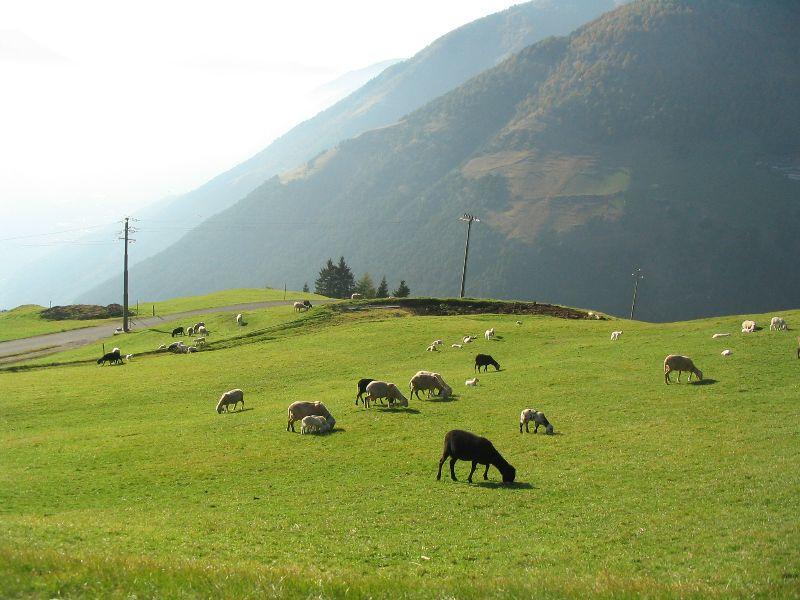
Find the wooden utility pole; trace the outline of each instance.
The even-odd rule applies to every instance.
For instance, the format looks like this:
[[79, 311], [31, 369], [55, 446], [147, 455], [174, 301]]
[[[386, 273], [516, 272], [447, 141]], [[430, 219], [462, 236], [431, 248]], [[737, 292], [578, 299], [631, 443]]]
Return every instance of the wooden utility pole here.
[[634, 316], [636, 302], [638, 289], [638, 284], [640, 280], [644, 278], [641, 268], [636, 267], [631, 275], [634, 279], [634, 287], [630, 316], [631, 321]]
[[125, 333], [129, 333], [128, 306], [128, 255], [129, 233], [129, 219], [127, 216], [124, 221], [124, 255], [123, 292], [123, 330]]
[[467, 265], [469, 246], [471, 228], [472, 222], [481, 222], [478, 218], [470, 214], [464, 213], [464, 215], [458, 219], [467, 222], [467, 231], [463, 266], [462, 273], [460, 293], [460, 298], [464, 298], [465, 284], [465, 280]]

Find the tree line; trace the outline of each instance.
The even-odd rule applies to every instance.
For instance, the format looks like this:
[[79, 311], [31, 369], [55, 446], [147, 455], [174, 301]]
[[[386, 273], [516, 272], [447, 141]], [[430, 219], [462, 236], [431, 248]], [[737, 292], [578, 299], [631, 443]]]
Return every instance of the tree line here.
[[[337, 265], [329, 258], [321, 270], [315, 282], [315, 293], [334, 298], [348, 298], [354, 293], [359, 293], [365, 298], [384, 298], [389, 297], [389, 287], [384, 275], [376, 288], [372, 277], [367, 271], [357, 281], [342, 255]], [[401, 280], [399, 286], [391, 292], [391, 296], [398, 297], [407, 297], [411, 294], [405, 280]], [[307, 283], [302, 291], [308, 291]]]

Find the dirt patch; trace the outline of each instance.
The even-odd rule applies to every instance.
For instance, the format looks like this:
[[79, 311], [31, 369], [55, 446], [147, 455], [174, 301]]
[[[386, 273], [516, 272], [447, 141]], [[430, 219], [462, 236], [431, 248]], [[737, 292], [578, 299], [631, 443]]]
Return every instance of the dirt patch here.
[[[44, 319], [51, 320], [89, 320], [121, 317], [123, 313], [123, 307], [119, 304], [110, 304], [106, 306], [96, 305], [75, 305], [57, 306], [42, 310], [41, 315]], [[135, 313], [129, 309], [129, 314], [133, 315]]]
[[357, 308], [383, 307], [387, 305], [397, 307], [411, 312], [416, 315], [444, 316], [453, 315], [486, 314], [514, 314], [541, 315], [567, 319], [605, 319], [604, 316], [573, 308], [556, 305], [533, 302], [455, 299], [416, 298], [406, 298], [402, 299], [368, 300], [355, 302], [339, 303], [330, 306], [335, 310], [349, 310]]

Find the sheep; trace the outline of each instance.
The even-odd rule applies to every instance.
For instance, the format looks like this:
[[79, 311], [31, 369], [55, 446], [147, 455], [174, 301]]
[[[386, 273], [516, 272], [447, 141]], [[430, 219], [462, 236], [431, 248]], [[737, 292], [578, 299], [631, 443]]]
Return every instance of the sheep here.
[[434, 340], [431, 345], [438, 346], [439, 346], [443, 345], [443, 340], [439, 339], [435, 340]]
[[800, 359], [800, 337], [798, 337], [797, 340], [798, 344], [797, 351], [797, 359]]
[[216, 413], [221, 414], [225, 409], [225, 412], [229, 412], [229, 408], [232, 403], [235, 410], [238, 403], [242, 402], [242, 410], [244, 407], [244, 402], [243, 391], [240, 389], [232, 389], [222, 394], [216, 407]]
[[310, 301], [306, 299], [302, 301], [304, 306], [308, 309], [313, 308], [313, 307]]
[[474, 370], [480, 371], [481, 367], [483, 367], [485, 373], [488, 369], [488, 366], [491, 365], [495, 367], [496, 371], [500, 371], [500, 365], [490, 355], [480, 354], [476, 354], [475, 359]]
[[475, 378], [465, 380], [465, 385], [467, 386], [477, 386], [477, 384], [479, 380], [477, 377], [473, 377]]
[[785, 320], [780, 317], [776, 316], [772, 318], [770, 324], [770, 331], [788, 330], [787, 324]]
[[441, 375], [437, 373], [426, 371], [418, 371], [412, 378], [409, 383], [411, 397], [415, 394], [418, 400], [420, 391], [428, 391], [429, 395], [432, 390], [436, 391], [438, 395], [442, 395], [446, 398], [452, 394], [452, 389], [449, 385], [445, 383]]
[[194, 339], [194, 344], [197, 346], [202, 346], [206, 345], [206, 338], [204, 337], [199, 337]]
[[165, 351], [167, 350], [167, 346], [164, 344], [160, 344], [156, 351], [158, 352]]
[[189, 336], [193, 336], [195, 333], [195, 329], [194, 327], [190, 327], [186, 330], [186, 334]]
[[301, 434], [312, 433], [324, 433], [330, 430], [330, 422], [325, 418], [318, 415], [308, 415], [301, 420]]
[[511, 483], [515, 480], [516, 470], [500, 454], [489, 440], [466, 431], [460, 430], [451, 430], [445, 435], [443, 453], [438, 466], [437, 481], [441, 479], [441, 470], [446, 459], [450, 456], [450, 471], [452, 480], [457, 481], [454, 468], [457, 460], [472, 461], [472, 467], [467, 481], [472, 484], [472, 477], [478, 464], [487, 465], [483, 477], [487, 481], [489, 467], [494, 466], [499, 470], [502, 476], [503, 483]]
[[238, 326], [243, 326], [243, 316], [240, 312], [236, 317], [235, 319]]
[[184, 328], [181, 326], [174, 328], [170, 336], [174, 338], [177, 334], [183, 336], [185, 333]]
[[187, 346], [185, 347], [184, 348], [184, 353], [194, 353], [198, 351], [198, 348], [194, 346]]
[[664, 361], [664, 371], [665, 383], [667, 384], [671, 383], [669, 375], [671, 371], [678, 371], [678, 382], [680, 382], [680, 377], [683, 371], [689, 372], [688, 381], [691, 381], [691, 374], [695, 374], [698, 380], [702, 381], [703, 375], [701, 371], [696, 368], [692, 360], [686, 356], [678, 355], [668, 355]]
[[128, 354], [125, 356], [125, 360], [126, 360], [129, 362], [133, 360], [134, 356], [134, 354]]
[[205, 336], [210, 335], [210, 333], [204, 325], [195, 328], [195, 334], [201, 334]]
[[430, 352], [434, 352], [438, 351], [438, 350], [437, 346], [432, 344], [433, 345], [428, 346], [426, 350], [426, 351]]
[[733, 353], [732, 352], [730, 349], [726, 349], [721, 352], [722, 357], [723, 356], [729, 356]]
[[366, 391], [367, 385], [375, 380], [371, 378], [363, 378], [358, 381], [357, 387], [358, 385], [358, 390], [355, 402], [356, 405], [358, 405], [359, 401], [363, 401], [363, 395]]
[[451, 346], [452, 348], [461, 349], [463, 347], [462, 344], [452, 344]]
[[611, 341], [615, 341], [619, 339], [623, 332], [621, 330], [619, 331], [613, 331], [611, 334], [611, 338], [610, 336]]
[[363, 295], [360, 293], [352, 293], [351, 296], [351, 300], [354, 300], [363, 299]]
[[104, 365], [106, 361], [111, 365], [117, 364], [121, 364], [122, 360], [119, 348], [114, 348], [111, 352], [105, 353], [101, 358], [97, 360], [97, 364]]
[[296, 301], [293, 305], [295, 311], [298, 312], [306, 311], [310, 308], [308, 306], [302, 302]]
[[389, 401], [389, 406], [394, 406], [396, 401], [401, 407], [408, 407], [408, 400], [394, 383], [379, 381], [372, 381], [366, 387], [366, 395], [363, 399], [365, 407], [369, 409], [370, 403], [380, 398], [385, 398]]
[[544, 426], [547, 434], [552, 435], [553, 433], [553, 427], [549, 422], [543, 413], [534, 409], [524, 409], [520, 415], [519, 429], [521, 434], [524, 426], [526, 432], [529, 432], [529, 422], [532, 421], [535, 423], [534, 433], [537, 433], [539, 425]]
[[182, 352], [181, 348], [185, 346], [184, 345], [182, 341], [177, 341], [179, 342], [174, 342], [167, 346], [167, 350], [175, 353]]
[[517, 320], [516, 323], [517, 326], [521, 326], [523, 324], [522, 321]]
[[492, 328], [490, 329], [485, 331], [485, 339], [488, 341], [494, 337], [495, 337], [495, 330], [496, 329]]
[[309, 415], [316, 415], [324, 417], [329, 423], [331, 430], [335, 425], [335, 420], [322, 402], [302, 401], [298, 401], [291, 404], [287, 409], [288, 415], [287, 431], [295, 431], [294, 426], [294, 422], [300, 420]]
[[751, 320], [746, 320], [742, 322], [742, 333], [750, 333], [755, 331], [757, 325], [756, 325], [755, 321]]
[[123, 328], [119, 327], [115, 329], [113, 335], [119, 335], [123, 333], [125, 333], [124, 332]]
[[731, 335], [730, 333], [716, 333], [712, 335], [712, 339], [716, 339], [724, 337], [727, 337]]
[[463, 340], [462, 340], [464, 344], [470, 343], [478, 338], [476, 337], [478, 336], [466, 335], [468, 336], [464, 336]]
[[205, 322], [199, 322], [194, 325], [195, 332], [200, 327], [204, 327], [206, 326]]

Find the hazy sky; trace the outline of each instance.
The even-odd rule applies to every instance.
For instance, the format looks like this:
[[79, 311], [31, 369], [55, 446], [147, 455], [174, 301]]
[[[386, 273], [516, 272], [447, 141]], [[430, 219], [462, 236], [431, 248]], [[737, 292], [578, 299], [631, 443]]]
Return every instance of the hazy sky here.
[[0, 239], [83, 224], [108, 222], [167, 195], [187, 192], [266, 146], [272, 139], [324, 108], [322, 97], [313, 90], [342, 74], [387, 59], [411, 56], [436, 38], [462, 24], [515, 4], [504, 0], [405, 0], [225, 1], [169, 1], [109, 2], [105, 0], [4, 0], [0, 5], [0, 166]]

